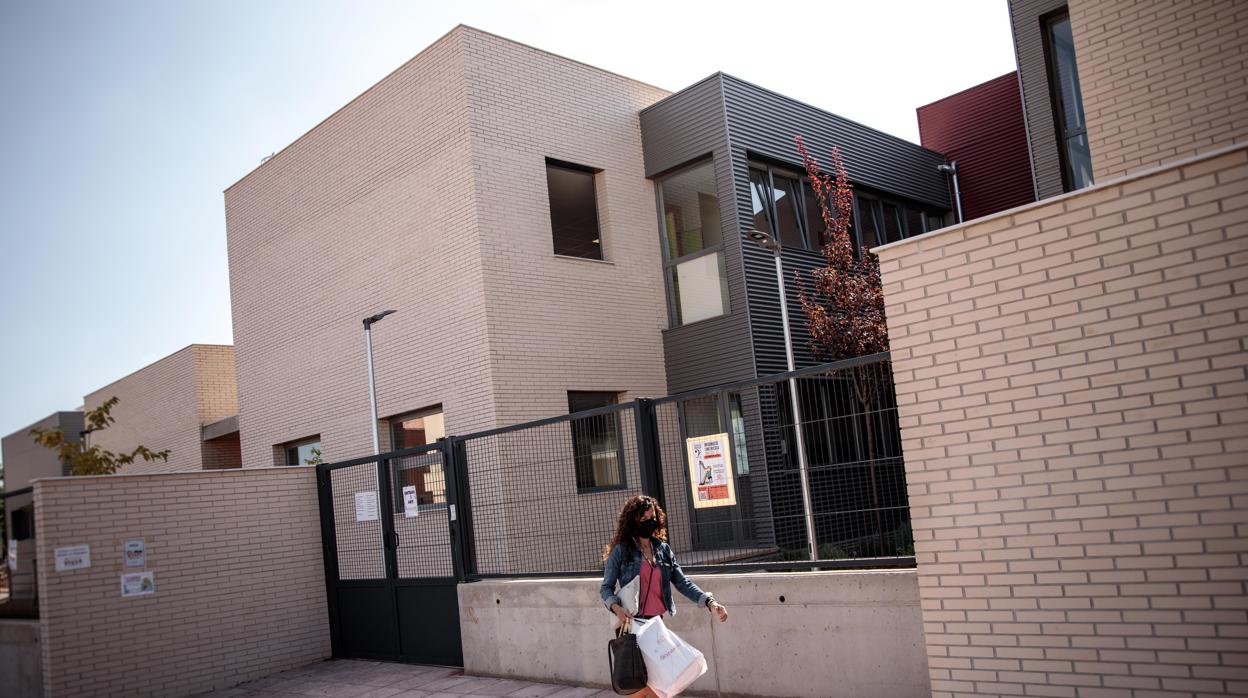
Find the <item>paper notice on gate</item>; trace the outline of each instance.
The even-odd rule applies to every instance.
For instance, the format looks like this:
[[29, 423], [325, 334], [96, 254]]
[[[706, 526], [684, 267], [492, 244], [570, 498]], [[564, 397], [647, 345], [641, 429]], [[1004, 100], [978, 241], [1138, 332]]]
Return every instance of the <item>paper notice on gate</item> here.
[[403, 486], [402, 491], [404, 503], [404, 513], [406, 518], [413, 518], [418, 516], [419, 512], [419, 504], [417, 492], [417, 487], [414, 485]]
[[378, 520], [378, 501], [376, 491], [367, 491], [363, 492], [355, 492], [356, 522], [374, 521]]
[[724, 506], [732, 506], [736, 504], [736, 496], [728, 434], [722, 433], [713, 435], [697, 437], [687, 439], [687, 450], [694, 509]]

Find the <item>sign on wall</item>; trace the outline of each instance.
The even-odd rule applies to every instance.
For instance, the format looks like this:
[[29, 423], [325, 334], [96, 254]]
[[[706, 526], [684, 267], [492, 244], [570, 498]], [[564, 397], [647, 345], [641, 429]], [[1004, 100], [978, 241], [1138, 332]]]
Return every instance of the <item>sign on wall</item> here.
[[723, 506], [731, 506], [737, 504], [729, 444], [729, 435], [725, 433], [687, 438], [687, 450], [693, 499], [695, 509]]
[[146, 566], [145, 547], [145, 541], [142, 539], [133, 539], [124, 541], [123, 546], [123, 557], [124, 567], [129, 568], [142, 568]]
[[378, 500], [376, 491], [368, 491], [364, 492], [355, 492], [356, 522], [376, 521], [379, 518], [378, 511]]
[[84, 544], [62, 547], [54, 549], [55, 563], [55, 571], [60, 572], [87, 568], [91, 566], [89, 545]]
[[155, 593], [154, 572], [150, 571], [145, 571], [141, 572], [121, 574], [121, 597], [129, 597], [153, 595]]
[[16, 571], [18, 562], [17, 541], [16, 539], [10, 538], [8, 542], [7, 553], [7, 564], [10, 571]]
[[406, 518], [413, 518], [418, 516], [419, 512], [419, 503], [416, 485], [406, 485], [402, 489], [404, 504], [404, 513]]

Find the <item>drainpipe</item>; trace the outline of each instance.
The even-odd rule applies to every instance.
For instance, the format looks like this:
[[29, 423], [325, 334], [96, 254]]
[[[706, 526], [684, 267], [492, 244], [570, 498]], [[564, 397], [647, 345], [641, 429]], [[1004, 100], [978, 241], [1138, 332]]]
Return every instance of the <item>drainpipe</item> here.
[[958, 223], [963, 223], [963, 218], [962, 207], [960, 199], [956, 162], [956, 160], [946, 164], [938, 165], [938, 171], [952, 176], [952, 183], [955, 200]]

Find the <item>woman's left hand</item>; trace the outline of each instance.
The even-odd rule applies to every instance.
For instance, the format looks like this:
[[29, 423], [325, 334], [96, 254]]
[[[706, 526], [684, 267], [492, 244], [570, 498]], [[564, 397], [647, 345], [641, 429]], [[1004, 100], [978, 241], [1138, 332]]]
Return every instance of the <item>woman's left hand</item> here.
[[709, 611], [718, 615], [720, 622], [725, 622], [728, 617], [727, 609], [721, 604], [713, 600], [707, 606]]

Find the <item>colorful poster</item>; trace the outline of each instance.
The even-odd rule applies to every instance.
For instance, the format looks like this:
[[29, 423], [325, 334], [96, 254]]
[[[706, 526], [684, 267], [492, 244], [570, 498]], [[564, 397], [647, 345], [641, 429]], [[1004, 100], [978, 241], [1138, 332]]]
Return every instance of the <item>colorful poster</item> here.
[[126, 597], [145, 596], [155, 594], [154, 572], [150, 571], [142, 571], [144, 572], [126, 573], [121, 575], [121, 597]]
[[123, 549], [124, 568], [142, 568], [146, 566], [145, 549], [145, 541], [141, 539], [124, 540]]
[[379, 517], [378, 512], [378, 500], [376, 491], [355, 492], [356, 522], [376, 521]]
[[729, 435], [725, 433], [696, 437], [687, 439], [687, 449], [694, 508], [704, 508], [736, 505], [735, 484], [729, 446]]
[[18, 540], [10, 538], [8, 541], [7, 552], [7, 564], [10, 571], [16, 571], [18, 562], [17, 541]]
[[406, 485], [402, 489], [404, 504], [404, 513], [406, 518], [413, 518], [418, 516], [419, 512], [419, 505], [416, 485]]
[[60, 572], [87, 568], [91, 566], [89, 545], [84, 544], [57, 548], [54, 549], [55, 563], [55, 571]]

